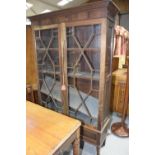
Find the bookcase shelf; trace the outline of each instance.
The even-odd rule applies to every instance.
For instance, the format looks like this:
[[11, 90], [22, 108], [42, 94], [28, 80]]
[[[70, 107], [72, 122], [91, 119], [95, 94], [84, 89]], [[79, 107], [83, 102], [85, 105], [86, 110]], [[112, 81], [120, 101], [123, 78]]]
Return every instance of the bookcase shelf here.
[[[85, 48], [84, 51], [93, 52], [100, 52], [100, 48]], [[79, 51], [79, 48], [67, 48], [67, 51], [70, 51], [68, 52], [73, 51]]]
[[90, 79], [95, 80], [97, 80], [98, 82], [99, 78], [99, 73], [93, 73], [91, 76], [91, 73], [85, 72], [80, 72], [73, 74], [75, 73], [71, 72], [69, 74], [68, 72], [68, 77], [70, 77], [74, 78], [74, 77], [78, 78], [92, 80]]
[[48, 50], [53, 51], [58, 51], [60, 49], [56, 48], [36, 48], [36, 50], [44, 51]]
[[55, 75], [53, 74], [57, 75], [60, 75], [60, 72], [59, 71], [55, 71], [55, 72], [51, 70], [39, 70], [39, 73], [44, 74], [51, 75]]

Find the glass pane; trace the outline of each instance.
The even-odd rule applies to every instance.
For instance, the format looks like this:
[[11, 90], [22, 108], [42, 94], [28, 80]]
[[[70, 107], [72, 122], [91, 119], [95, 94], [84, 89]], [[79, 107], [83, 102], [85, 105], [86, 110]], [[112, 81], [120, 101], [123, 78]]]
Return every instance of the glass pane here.
[[35, 37], [39, 37], [39, 31], [35, 31]]
[[45, 54], [45, 52], [47, 51], [43, 50], [38, 49], [37, 52], [37, 60], [38, 64], [42, 64], [43, 60], [43, 58]]
[[58, 38], [56, 37], [54, 37], [49, 46], [49, 48], [58, 48]]
[[58, 51], [54, 50], [49, 50], [48, 53], [51, 59], [55, 65], [59, 65], [59, 56]]
[[37, 49], [42, 48], [44, 48], [44, 45], [41, 39], [40, 38], [36, 38], [36, 45]]
[[52, 39], [53, 35], [52, 37], [52, 33], [51, 29], [47, 30], [44, 30], [40, 31], [40, 38], [42, 41], [45, 47], [47, 48], [49, 44], [51, 39]]

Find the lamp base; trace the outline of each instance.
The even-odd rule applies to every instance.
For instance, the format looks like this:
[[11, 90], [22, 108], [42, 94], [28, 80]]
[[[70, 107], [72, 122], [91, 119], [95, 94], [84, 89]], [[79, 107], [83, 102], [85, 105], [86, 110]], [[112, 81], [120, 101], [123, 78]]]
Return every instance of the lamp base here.
[[129, 129], [125, 123], [119, 122], [118, 123], [114, 123], [111, 128], [112, 133], [116, 135], [116, 136], [123, 137], [129, 137]]

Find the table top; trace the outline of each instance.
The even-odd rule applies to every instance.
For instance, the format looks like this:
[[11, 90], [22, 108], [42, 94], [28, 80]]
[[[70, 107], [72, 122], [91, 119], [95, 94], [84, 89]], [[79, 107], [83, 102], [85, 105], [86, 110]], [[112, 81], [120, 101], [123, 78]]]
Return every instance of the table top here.
[[81, 124], [79, 121], [53, 111], [40, 106], [31, 102], [27, 101], [26, 104], [26, 149], [27, 155], [52, 155], [69, 137], [79, 128]]

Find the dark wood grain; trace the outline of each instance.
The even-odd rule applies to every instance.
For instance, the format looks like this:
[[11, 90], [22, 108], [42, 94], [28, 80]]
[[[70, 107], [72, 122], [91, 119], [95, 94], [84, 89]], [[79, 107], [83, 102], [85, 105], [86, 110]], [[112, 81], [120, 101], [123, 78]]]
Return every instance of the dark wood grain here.
[[33, 89], [31, 85], [26, 85], [26, 100], [33, 102], [35, 101], [33, 91]]
[[91, 19], [106, 18], [110, 18], [114, 20], [115, 15], [118, 11], [118, 9], [114, 3], [109, 1], [110, 0], [103, 0], [105, 1], [101, 1], [85, 4], [81, 6], [76, 7], [67, 9], [44, 14], [35, 16], [29, 17], [32, 22], [32, 25], [45, 25], [56, 24], [64, 22], [79, 21]]

